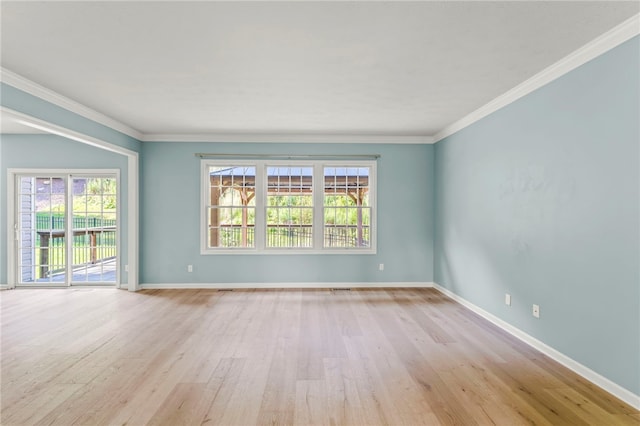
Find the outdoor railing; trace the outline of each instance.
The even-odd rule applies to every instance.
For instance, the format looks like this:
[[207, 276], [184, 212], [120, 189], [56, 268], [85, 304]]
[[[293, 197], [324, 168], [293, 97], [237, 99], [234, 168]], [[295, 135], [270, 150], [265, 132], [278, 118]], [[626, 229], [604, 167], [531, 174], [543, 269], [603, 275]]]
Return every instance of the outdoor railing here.
[[[267, 228], [267, 237], [266, 246], [270, 248], [288, 248], [292, 247], [297, 248], [312, 247], [312, 237], [313, 231], [311, 225], [269, 225]], [[340, 248], [343, 247], [358, 247], [358, 228], [354, 225], [345, 226], [333, 225], [324, 225], [324, 247]], [[221, 225], [219, 234], [220, 242], [220, 247], [242, 247], [243, 235], [243, 229], [241, 225]], [[246, 239], [248, 247], [254, 247], [254, 227], [251, 225], [246, 227]], [[362, 230], [364, 237], [362, 246], [368, 246], [369, 239], [369, 226], [363, 226]]]
[[[92, 264], [108, 259], [116, 258], [116, 220], [100, 217], [75, 215], [72, 219], [73, 235], [72, 261], [74, 266]], [[37, 212], [35, 216], [36, 227], [34, 235], [38, 235], [35, 241], [36, 259], [38, 259], [37, 278], [44, 278], [48, 275], [65, 270], [66, 263], [65, 231], [67, 217], [63, 214]]]
[[[63, 215], [54, 215], [38, 213], [36, 216], [36, 230], [59, 229], [64, 229], [66, 225], [66, 217]], [[90, 228], [102, 226], [116, 226], [116, 219], [106, 219], [98, 217], [84, 216], [74, 216], [72, 220], [73, 224], [73, 228]]]
[[[72, 257], [73, 266], [92, 264], [116, 257], [116, 226], [103, 226], [99, 227], [73, 228], [72, 232], [73, 236]], [[36, 231], [38, 236], [37, 240], [38, 278], [45, 278], [51, 274], [64, 270], [67, 263], [65, 245], [66, 233], [64, 229], [47, 229]]]

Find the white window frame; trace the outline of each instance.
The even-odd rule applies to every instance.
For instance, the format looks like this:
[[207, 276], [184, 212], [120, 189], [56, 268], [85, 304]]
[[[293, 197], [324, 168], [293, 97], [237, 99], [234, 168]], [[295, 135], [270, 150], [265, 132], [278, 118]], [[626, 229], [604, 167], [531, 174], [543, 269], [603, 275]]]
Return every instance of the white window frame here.
[[[347, 254], [351, 255], [377, 254], [377, 174], [376, 161], [371, 160], [235, 160], [230, 158], [222, 160], [214, 159], [202, 159], [200, 176], [201, 186], [200, 210], [201, 214], [200, 237], [201, 255], [232, 254], [236, 255], [269, 254], [279, 255], [286, 254]], [[314, 171], [313, 180], [313, 247], [272, 248], [266, 247], [266, 207], [267, 184], [266, 173], [267, 167], [312, 167]], [[250, 166], [256, 168], [255, 220], [254, 235], [255, 247], [208, 247], [208, 208], [210, 200], [210, 187], [209, 170], [210, 166], [236, 166], [243, 167]], [[370, 242], [369, 247], [343, 247], [333, 248], [324, 246], [324, 167], [368, 167], [370, 171], [369, 180], [369, 204], [371, 209]]]

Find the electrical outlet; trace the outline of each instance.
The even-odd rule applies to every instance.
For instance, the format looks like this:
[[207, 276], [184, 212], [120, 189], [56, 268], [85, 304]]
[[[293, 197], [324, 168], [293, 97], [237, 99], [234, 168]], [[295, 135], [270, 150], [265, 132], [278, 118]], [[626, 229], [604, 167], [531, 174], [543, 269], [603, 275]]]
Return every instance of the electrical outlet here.
[[509, 306], [511, 306], [511, 295], [507, 293], [506, 295], [505, 293], [505, 304]]
[[128, 264], [123, 266], [125, 267], [124, 268], [125, 272], [128, 272], [129, 271]]
[[193, 272], [193, 265], [187, 265], [187, 272], [191, 272], [189, 273]]
[[384, 271], [384, 265], [385, 264], [381, 263], [379, 265], [379, 271]]
[[539, 318], [540, 318], [540, 308], [538, 305], [534, 304], [533, 303], [532, 313], [534, 317]]

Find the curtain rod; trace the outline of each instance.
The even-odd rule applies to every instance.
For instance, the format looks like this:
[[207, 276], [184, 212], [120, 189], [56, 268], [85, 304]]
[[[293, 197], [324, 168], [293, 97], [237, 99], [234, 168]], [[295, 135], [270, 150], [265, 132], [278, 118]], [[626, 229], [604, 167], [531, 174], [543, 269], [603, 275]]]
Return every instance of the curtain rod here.
[[341, 159], [356, 160], [376, 160], [380, 158], [381, 154], [357, 155], [307, 155], [299, 155], [277, 154], [226, 154], [204, 153], [195, 153], [195, 156], [204, 159], [235, 159], [239, 160], [246, 159], [301, 159], [299, 160], [308, 159], [320, 159], [337, 160]]

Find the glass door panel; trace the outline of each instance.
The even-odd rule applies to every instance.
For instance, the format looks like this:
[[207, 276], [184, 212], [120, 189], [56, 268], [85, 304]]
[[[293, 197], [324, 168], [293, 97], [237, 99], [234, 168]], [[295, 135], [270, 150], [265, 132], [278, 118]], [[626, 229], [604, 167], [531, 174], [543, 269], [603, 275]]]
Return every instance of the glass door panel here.
[[72, 216], [73, 238], [73, 243], [70, 249], [73, 260], [72, 269], [71, 283], [110, 283], [116, 283], [117, 259], [116, 230], [117, 188], [116, 179], [111, 177], [78, 177], [74, 176], [71, 181], [73, 212]]
[[18, 282], [22, 284], [45, 285], [65, 285], [66, 279], [65, 233], [66, 219], [66, 181], [63, 177], [47, 176], [20, 176], [17, 181], [17, 216], [18, 220], [16, 226], [18, 233]]

